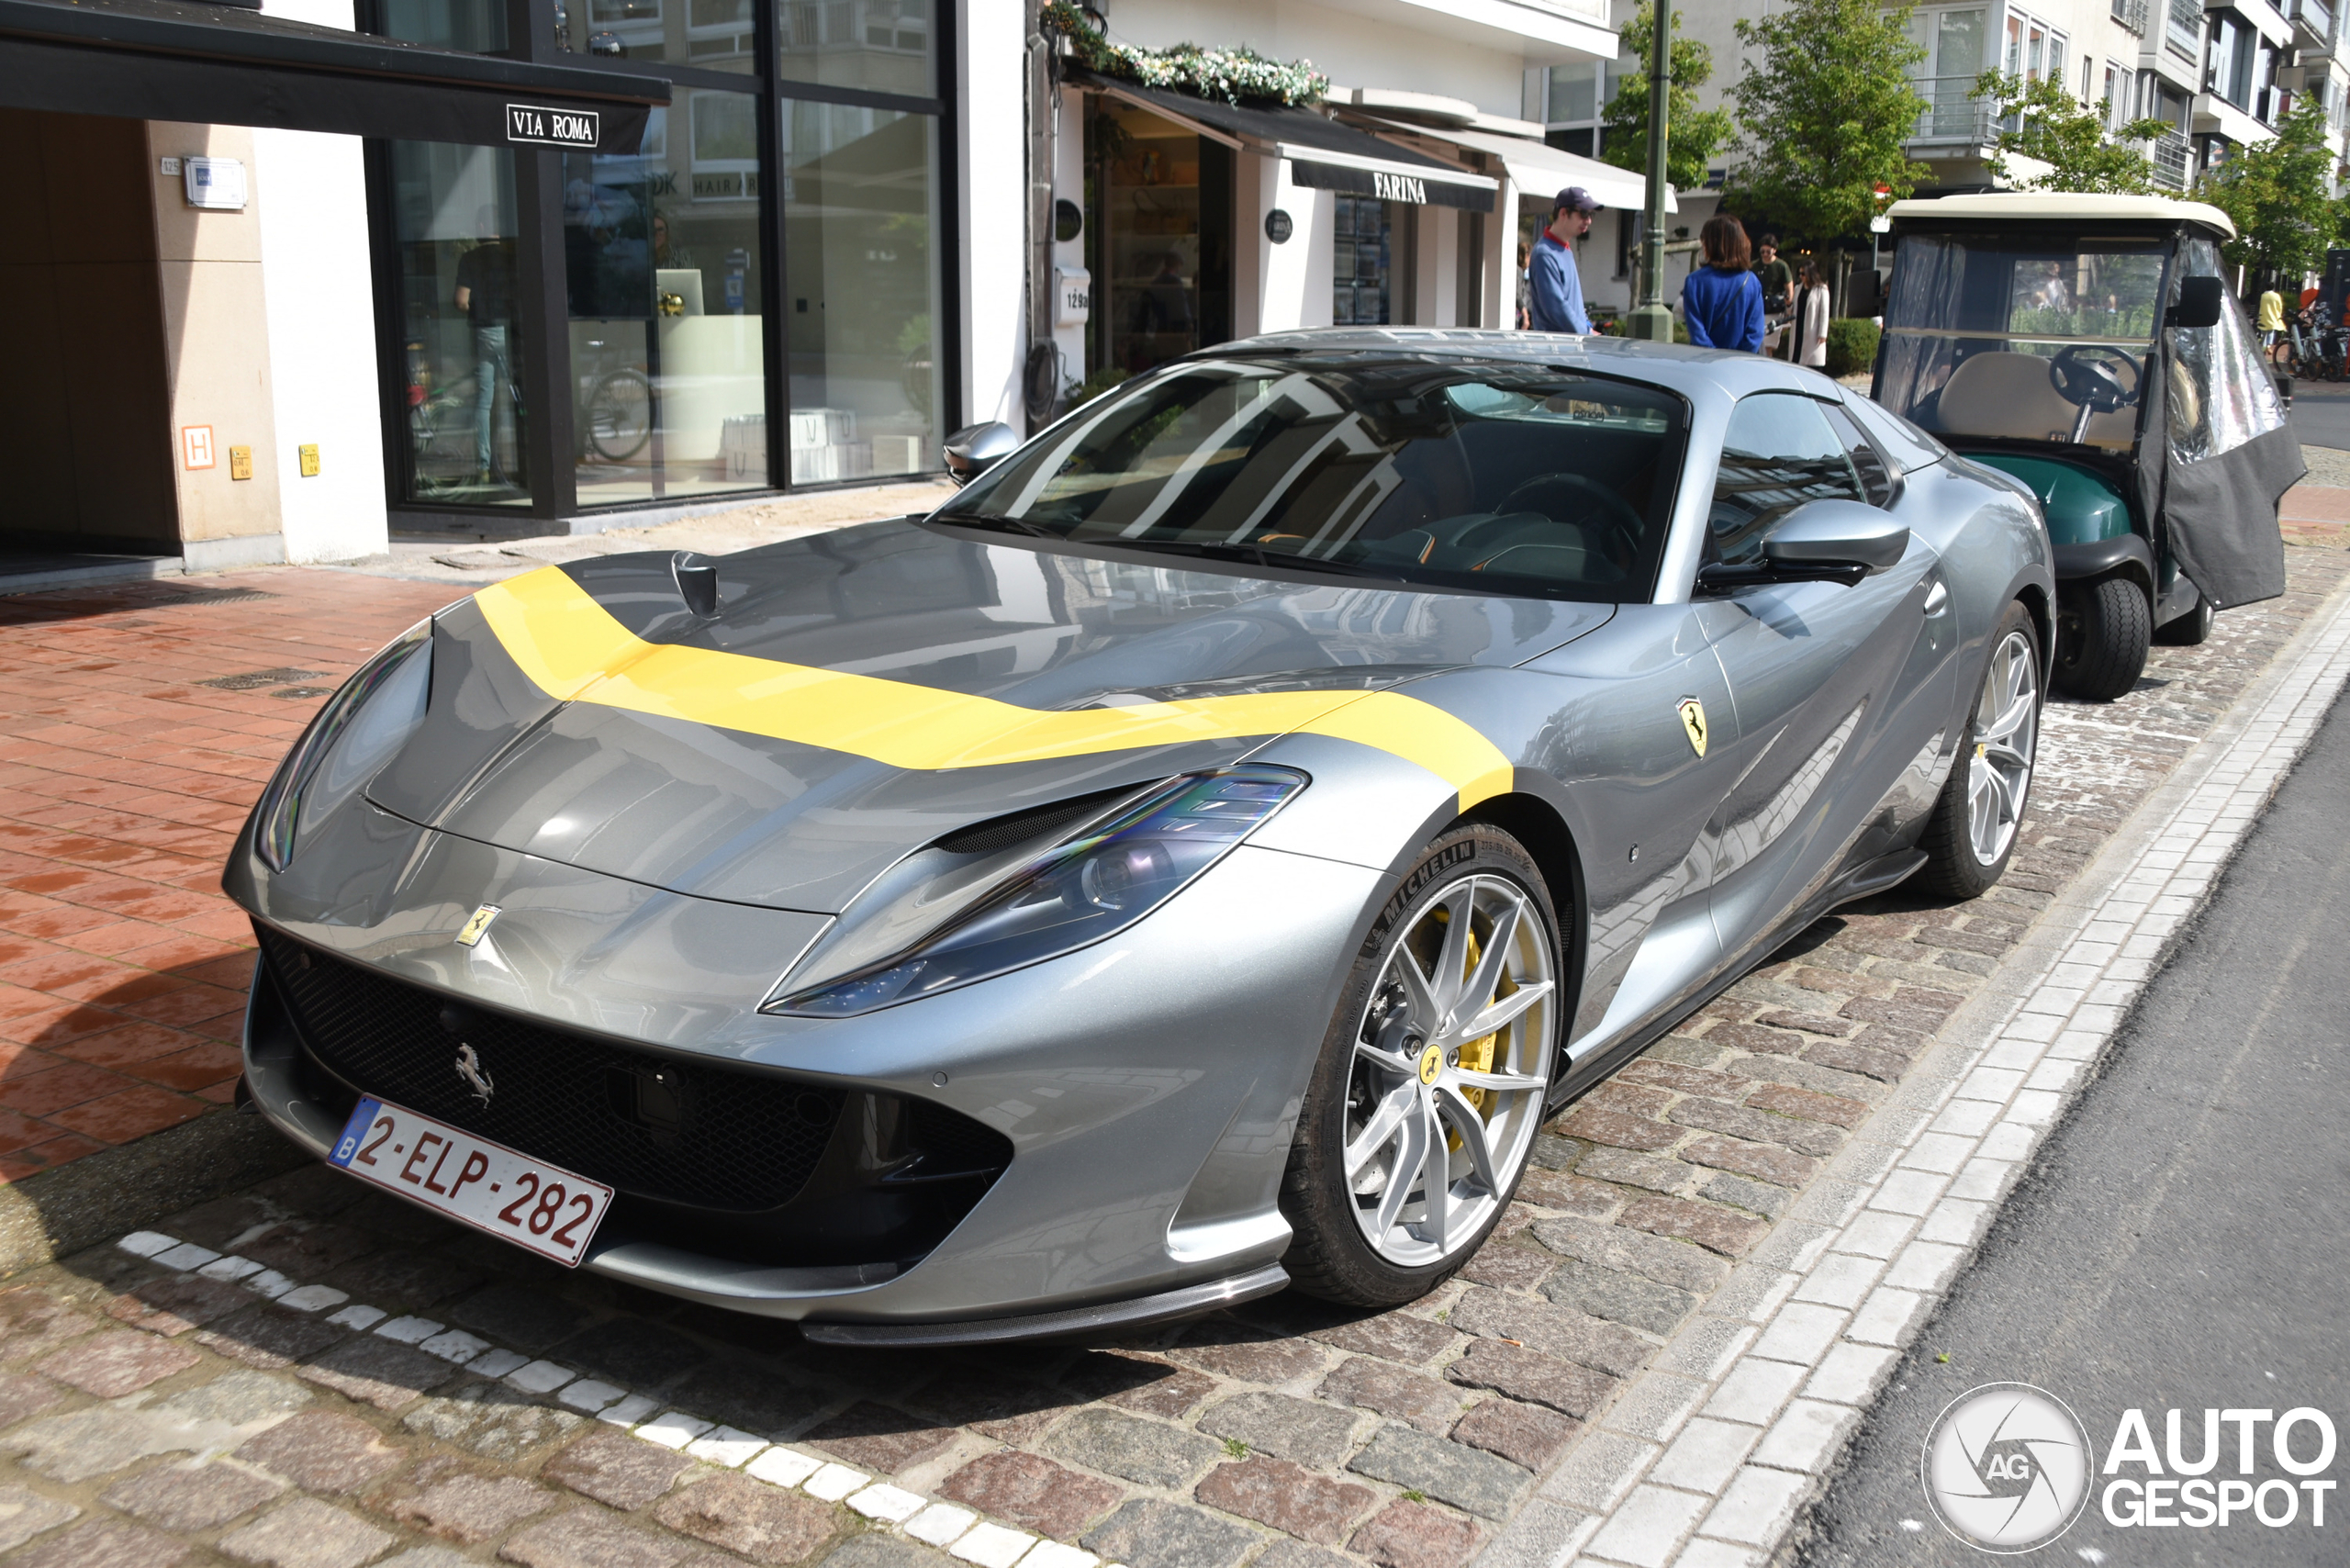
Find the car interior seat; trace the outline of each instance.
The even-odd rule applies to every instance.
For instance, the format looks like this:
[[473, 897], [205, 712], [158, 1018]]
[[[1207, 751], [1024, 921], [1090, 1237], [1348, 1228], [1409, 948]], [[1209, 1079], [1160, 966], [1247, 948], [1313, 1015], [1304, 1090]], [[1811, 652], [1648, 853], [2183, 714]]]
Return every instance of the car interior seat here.
[[[2046, 356], [2012, 352], [1983, 352], [1960, 362], [1940, 394], [1937, 419], [1943, 432], [2016, 439], [2069, 442], [2079, 409], [2057, 391]], [[2137, 411], [2135, 404], [2092, 416], [2086, 439], [2089, 444], [2127, 451], [2133, 439]]]

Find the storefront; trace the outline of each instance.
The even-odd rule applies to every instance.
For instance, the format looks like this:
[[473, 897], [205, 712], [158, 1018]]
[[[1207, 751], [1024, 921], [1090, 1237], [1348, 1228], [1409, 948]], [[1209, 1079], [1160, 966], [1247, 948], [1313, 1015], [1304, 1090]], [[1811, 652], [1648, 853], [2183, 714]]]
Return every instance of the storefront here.
[[[469, 148], [390, 140], [372, 154], [379, 299], [397, 527], [499, 507], [559, 520], [608, 508], [686, 503], [743, 492], [909, 476], [933, 467], [943, 420], [952, 420], [955, 346], [938, 282], [945, 200], [938, 157], [949, 106], [937, 62], [950, 41], [926, 0], [766, 6], [748, 0], [573, 0], [545, 53], [659, 79], [671, 92], [634, 144], [583, 151]], [[381, 0], [383, 31], [441, 47], [504, 47], [503, 0]]]

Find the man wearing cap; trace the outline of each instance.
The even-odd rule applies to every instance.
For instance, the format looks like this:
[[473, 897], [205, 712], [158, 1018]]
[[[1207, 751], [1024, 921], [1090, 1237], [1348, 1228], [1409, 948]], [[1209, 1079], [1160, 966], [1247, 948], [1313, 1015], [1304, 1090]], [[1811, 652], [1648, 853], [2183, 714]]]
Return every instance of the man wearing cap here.
[[1565, 188], [1556, 196], [1550, 223], [1538, 238], [1529, 265], [1529, 319], [1533, 330], [1585, 334], [1592, 330], [1584, 304], [1572, 242], [1587, 233], [1599, 205], [1582, 186]]

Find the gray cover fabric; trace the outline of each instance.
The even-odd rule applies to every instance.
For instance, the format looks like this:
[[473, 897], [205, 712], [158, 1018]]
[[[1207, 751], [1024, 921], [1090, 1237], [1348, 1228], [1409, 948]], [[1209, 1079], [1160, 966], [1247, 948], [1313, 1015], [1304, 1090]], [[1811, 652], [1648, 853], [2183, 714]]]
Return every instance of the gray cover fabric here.
[[2227, 452], [2190, 465], [2170, 464], [2164, 503], [2171, 550], [2186, 575], [2216, 608], [2225, 609], [2282, 595], [2286, 575], [2277, 507], [2282, 495], [2307, 472], [2294, 431], [2288, 426], [2263, 433]]

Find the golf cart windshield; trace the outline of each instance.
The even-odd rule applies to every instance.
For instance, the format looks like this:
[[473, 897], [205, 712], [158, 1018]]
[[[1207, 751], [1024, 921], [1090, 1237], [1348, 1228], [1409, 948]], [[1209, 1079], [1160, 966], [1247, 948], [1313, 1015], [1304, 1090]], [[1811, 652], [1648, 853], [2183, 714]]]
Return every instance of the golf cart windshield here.
[[2135, 443], [2140, 383], [2149, 370], [2165, 303], [2169, 238], [1912, 232], [1902, 237], [1886, 319], [1886, 346], [1877, 399], [1938, 435], [2073, 442], [2126, 452]]

